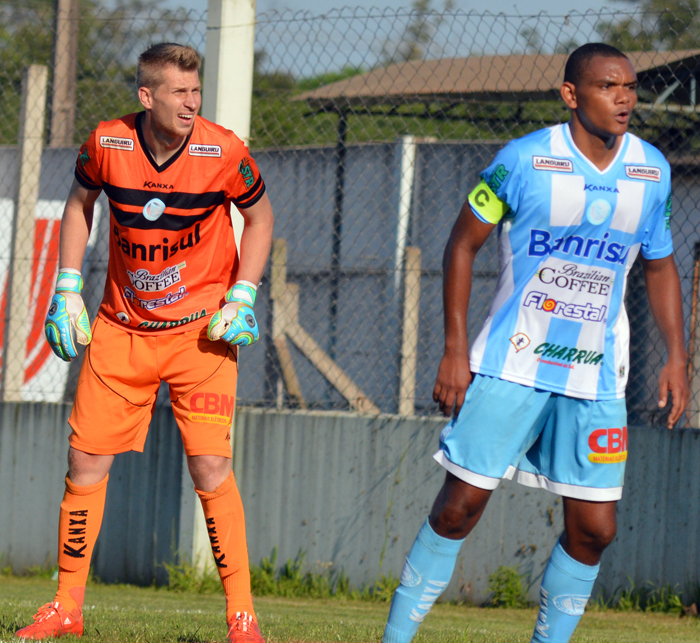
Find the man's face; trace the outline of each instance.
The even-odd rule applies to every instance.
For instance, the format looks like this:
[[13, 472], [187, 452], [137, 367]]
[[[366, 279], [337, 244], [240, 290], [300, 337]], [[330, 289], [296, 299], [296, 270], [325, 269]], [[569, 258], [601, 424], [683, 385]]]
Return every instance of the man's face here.
[[153, 90], [143, 87], [139, 89], [139, 98], [146, 109], [150, 111], [151, 121], [151, 126], [161, 133], [169, 137], [176, 138], [186, 136], [191, 132], [194, 122], [194, 118], [201, 106], [201, 86], [198, 71], [183, 71], [173, 65], [167, 65], [161, 72], [162, 83]]
[[637, 100], [636, 90], [637, 86], [636, 74], [629, 60], [621, 57], [612, 57], [594, 56], [589, 62], [576, 86], [566, 83], [570, 88], [568, 95], [568, 101], [563, 88], [563, 94], [568, 106], [575, 110], [579, 120], [588, 132], [602, 138], [608, 138], [625, 134], [628, 128], [631, 114]]

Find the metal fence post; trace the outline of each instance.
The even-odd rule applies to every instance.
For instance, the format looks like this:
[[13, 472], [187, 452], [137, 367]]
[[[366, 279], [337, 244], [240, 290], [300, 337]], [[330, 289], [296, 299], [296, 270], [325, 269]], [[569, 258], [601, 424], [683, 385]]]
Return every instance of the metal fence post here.
[[399, 414], [403, 416], [413, 415], [415, 410], [416, 367], [418, 338], [421, 268], [421, 252], [419, 248], [406, 247], [405, 254], [402, 339], [399, 402]]
[[8, 290], [10, 294], [8, 323], [6, 328], [2, 392], [4, 401], [21, 401], [21, 392], [24, 381], [24, 368], [28, 331], [28, 315], [34, 247], [35, 212], [38, 199], [45, 116], [47, 80], [47, 67], [40, 65], [30, 65], [24, 72], [22, 82], [22, 99], [19, 140], [19, 157], [20, 163], [15, 204], [15, 212], [12, 229], [11, 263]]

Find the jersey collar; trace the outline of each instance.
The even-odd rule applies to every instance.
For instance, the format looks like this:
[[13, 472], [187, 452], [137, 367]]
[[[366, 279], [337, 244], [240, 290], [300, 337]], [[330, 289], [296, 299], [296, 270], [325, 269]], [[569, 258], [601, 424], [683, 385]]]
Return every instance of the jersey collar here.
[[604, 170], [601, 170], [586, 157], [579, 149], [576, 145], [571, 134], [569, 123], [567, 122], [562, 125], [565, 140], [575, 155], [585, 163], [594, 171], [601, 176], [606, 174], [613, 168], [624, 153], [629, 143], [629, 134], [626, 132], [622, 137], [622, 141], [614, 158]]
[[[162, 165], [158, 165], [149, 150], [144, 137], [142, 128], [143, 126], [143, 120], [145, 116], [145, 112], [139, 112], [136, 116], [135, 123], [135, 127], [138, 139], [143, 152], [149, 162], [158, 173], [165, 171], [180, 157], [187, 146], [194, 130], [194, 126], [188, 135], [180, 148]], [[196, 116], [195, 118], [195, 126], [196, 124]]]

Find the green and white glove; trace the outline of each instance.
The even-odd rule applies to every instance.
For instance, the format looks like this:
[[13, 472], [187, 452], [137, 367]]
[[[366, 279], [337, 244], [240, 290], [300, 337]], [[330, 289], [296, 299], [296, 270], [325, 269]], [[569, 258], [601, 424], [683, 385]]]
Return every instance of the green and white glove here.
[[59, 270], [55, 293], [52, 298], [45, 322], [45, 333], [48, 343], [55, 354], [63, 360], [69, 362], [77, 357], [77, 349], [76, 342], [87, 347], [92, 338], [89, 318], [81, 294], [83, 283], [80, 271], [67, 268]]
[[253, 307], [256, 296], [256, 286], [250, 282], [244, 281], [238, 281], [226, 294], [225, 298], [226, 304], [211, 317], [207, 332], [208, 338], [213, 341], [222, 340], [232, 345], [247, 346], [257, 341], [259, 337], [259, 330]]

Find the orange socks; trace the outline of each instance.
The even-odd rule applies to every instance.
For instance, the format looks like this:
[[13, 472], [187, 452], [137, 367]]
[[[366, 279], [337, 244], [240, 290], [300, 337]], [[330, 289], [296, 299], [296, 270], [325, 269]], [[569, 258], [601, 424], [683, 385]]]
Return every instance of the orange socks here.
[[77, 486], [66, 476], [66, 490], [60, 507], [58, 564], [59, 568], [59, 584], [55, 600], [62, 604], [66, 610], [82, 609], [86, 582], [88, 578], [91, 558], [100, 529], [104, 511], [108, 476], [100, 482], [89, 486]]
[[212, 492], [205, 492], [195, 489], [202, 503], [209, 537], [218, 571], [223, 584], [227, 605], [227, 622], [231, 623], [235, 618], [237, 612], [246, 612], [255, 618], [250, 590], [250, 576], [243, 506], [232, 471], [225, 481]]

